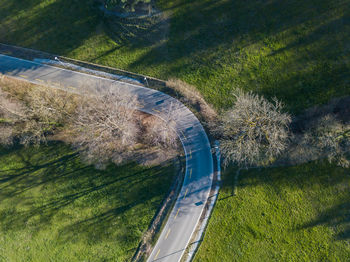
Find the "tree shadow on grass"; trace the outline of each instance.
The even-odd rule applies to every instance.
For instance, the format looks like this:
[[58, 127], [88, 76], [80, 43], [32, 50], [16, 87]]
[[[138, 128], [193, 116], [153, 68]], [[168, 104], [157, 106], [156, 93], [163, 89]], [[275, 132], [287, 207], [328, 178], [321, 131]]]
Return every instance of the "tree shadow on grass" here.
[[11, 1], [7, 0], [0, 3], [0, 41], [13, 44], [32, 48], [57, 54], [64, 55], [82, 45], [85, 40], [95, 33], [96, 26], [100, 18], [100, 14], [94, 4], [94, 0], [88, 0], [83, 3], [79, 1], [62, 0], [50, 1], [35, 0], [19, 1]]
[[[304, 192], [302, 202], [307, 205], [311, 205], [318, 215], [308, 221], [301, 221], [302, 225], [294, 230], [301, 230], [322, 225], [329, 227], [334, 231], [335, 238], [339, 240], [346, 240], [350, 238], [350, 170], [344, 168], [338, 167], [334, 164], [330, 164], [325, 160], [312, 162], [290, 167], [266, 168], [247, 170], [241, 171], [238, 183], [238, 195], [243, 195], [242, 190], [248, 190], [252, 193], [256, 190], [260, 195], [270, 199], [276, 199], [280, 205], [290, 205], [290, 199], [295, 191], [297, 198], [300, 192]], [[236, 169], [230, 166], [224, 173], [222, 191], [225, 192], [219, 199], [219, 201], [230, 201], [234, 196], [230, 195], [232, 188]], [[291, 205], [286, 209], [297, 209], [300, 207]], [[331, 198], [325, 194], [332, 194]]]
[[[37, 148], [19, 148], [7, 150], [0, 149], [0, 201], [3, 205], [0, 214], [0, 231], [5, 234], [12, 231], [24, 231], [28, 230], [36, 233], [51, 227], [55, 228], [59, 234], [57, 241], [63, 243], [78, 240], [84, 240], [95, 243], [107, 239], [111, 240], [111, 235], [121, 239], [126, 238], [136, 245], [142, 233], [147, 227], [160, 202], [170, 186], [171, 178], [168, 174], [167, 168], [158, 166], [149, 168], [140, 167], [133, 163], [130, 163], [120, 167], [108, 166], [106, 170], [97, 170], [81, 163], [79, 157], [66, 146], [60, 143], [51, 143], [47, 146], [41, 146]], [[115, 223], [119, 216], [124, 217], [116, 227]], [[136, 229], [127, 230], [132, 224]], [[126, 245], [122, 240], [117, 240], [122, 245]], [[118, 231], [120, 235], [115, 235], [112, 231]], [[121, 234], [117, 229], [124, 228]], [[130, 217], [130, 212], [137, 217]]]
[[[173, 59], [180, 59], [203, 51], [207, 51], [223, 45], [236, 46], [237, 51], [241, 48], [252, 44], [264, 38], [306, 22], [312, 19], [307, 14], [310, 10], [318, 12], [319, 17], [329, 9], [320, 8], [320, 6], [310, 2], [303, 2], [301, 8], [300, 1], [295, 0], [293, 1], [261, 1], [257, 0], [253, 1], [204, 1], [198, 0], [189, 2], [182, 0], [171, 2], [176, 4], [170, 4], [164, 9], [174, 11], [171, 23], [170, 41], [166, 43], [169, 47], [169, 51]], [[148, 53], [140, 61], [136, 61], [135, 64], [144, 60], [152, 64], [153, 57], [147, 59]], [[304, 8], [304, 13], [298, 12]]]
[[[327, 102], [329, 97], [349, 94], [348, 76], [349, 68], [346, 61], [342, 57], [348, 57], [349, 19], [347, 1], [297, 1], [195, 1], [187, 2], [180, 0], [172, 3], [182, 3], [181, 8], [173, 7], [169, 3], [165, 8], [174, 12], [171, 21], [169, 40], [162, 44], [167, 50], [167, 56], [160, 56], [156, 48], [150, 50], [137, 60], [129, 65], [129, 70], [138, 71], [149, 67], [160, 66], [161, 76], [165, 78], [176, 77], [190, 80], [199, 87], [210, 102], [225, 108], [231, 104], [229, 93], [236, 87], [253, 90], [269, 97], [276, 96], [287, 104], [287, 109], [298, 113], [302, 108]], [[237, 68], [237, 73], [230, 76], [225, 68]], [[269, 49], [271, 53], [263, 53]]]
[[105, 58], [105, 57], [112, 56], [115, 51], [121, 49], [131, 51], [153, 50], [155, 59], [163, 59], [168, 57], [168, 50], [165, 44], [168, 40], [169, 26], [169, 19], [162, 15], [156, 15], [158, 16], [139, 18], [121, 18], [108, 16], [103, 19], [103, 25], [104, 31], [109, 38], [113, 40], [117, 45], [91, 59], [91, 61], [95, 62]]
[[331, 207], [322, 212], [318, 217], [302, 225], [299, 229], [304, 229], [324, 225], [332, 228], [336, 235], [336, 240], [346, 240], [350, 239], [350, 204], [349, 200], [347, 200]]
[[[349, 76], [349, 69], [348, 62], [350, 51], [347, 39], [350, 37], [350, 16], [348, 12], [335, 18], [330, 18], [314, 28], [310, 33], [302, 35], [287, 43], [285, 47], [280, 48], [268, 55], [273, 59], [285, 53], [298, 52], [294, 58], [290, 58], [283, 68], [277, 68], [280, 73], [290, 71], [290, 73], [282, 73], [287, 76], [281, 77], [278, 82], [263, 86], [260, 91], [265, 95], [271, 97], [275, 96], [287, 103], [287, 109], [294, 113], [301, 113], [303, 109], [316, 105], [328, 103], [329, 98], [350, 95]], [[268, 82], [271, 79], [261, 79]], [[295, 67], [302, 64], [300, 68]], [[275, 78], [275, 74], [270, 76]]]
[[104, 19], [105, 28], [107, 32], [111, 39], [120, 46], [133, 48], [137, 49], [140, 48], [149, 47], [154, 45], [167, 39], [165, 37], [168, 32], [167, 29], [167, 20], [162, 17], [136, 18], [125, 18], [109, 17]]
[[[281, 167], [270, 167], [246, 170], [243, 169], [240, 173], [239, 180], [239, 186], [241, 188], [266, 184], [272, 187], [280, 187], [299, 188], [306, 191], [312, 187], [316, 183], [321, 185], [327, 188], [336, 186], [340, 184], [346, 184], [350, 179], [349, 169], [342, 168], [333, 163], [331, 164], [326, 160], [319, 160], [293, 166]], [[236, 168], [230, 167], [227, 171], [229, 175], [224, 175], [228, 182], [224, 182], [225, 186], [230, 187], [232, 183]]]

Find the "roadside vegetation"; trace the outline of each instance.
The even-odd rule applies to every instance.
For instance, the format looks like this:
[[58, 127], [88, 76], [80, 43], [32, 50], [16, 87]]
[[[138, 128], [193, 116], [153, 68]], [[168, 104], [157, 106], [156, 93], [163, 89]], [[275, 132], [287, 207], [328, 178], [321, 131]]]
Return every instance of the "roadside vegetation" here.
[[130, 161], [138, 161], [144, 164], [151, 164], [147, 159], [162, 160], [166, 160], [176, 156], [178, 147], [177, 135], [174, 130], [175, 124], [170, 113], [161, 120], [156, 117], [141, 113], [136, 110], [138, 105], [137, 97], [126, 90], [111, 87], [93, 91], [88, 91], [84, 94], [75, 94], [65, 91], [42, 86], [37, 86], [20, 81], [11, 79], [3, 76], [0, 80], [0, 118], [4, 120], [0, 124], [0, 141], [3, 145], [8, 146], [19, 144], [26, 145], [39, 145], [50, 140], [59, 140], [69, 143], [77, 150], [87, 163], [103, 168], [110, 162], [121, 164]]
[[214, 133], [220, 140], [225, 166], [231, 163], [243, 168], [254, 168], [263, 166], [297, 164], [319, 159], [326, 158], [331, 162], [335, 162], [342, 167], [350, 167], [350, 161], [346, 154], [350, 151], [350, 113], [348, 105], [350, 101], [350, 97], [334, 100], [325, 106], [306, 111], [292, 122], [292, 117], [287, 113], [283, 112], [283, 104], [275, 98], [273, 104], [261, 96], [239, 90], [234, 95], [235, 99], [234, 106], [222, 115], [218, 124], [214, 129]]
[[134, 163], [130, 163], [117, 166], [110, 164], [103, 170], [97, 170], [91, 165], [85, 164], [76, 150], [60, 142], [50, 142], [46, 145], [22, 147], [0, 148], [0, 261], [40, 261], [44, 262], [49, 261], [129, 261], [134, 254], [145, 231], [146, 231], [169, 189], [175, 174], [175, 168], [171, 161], [160, 166], [144, 167]]

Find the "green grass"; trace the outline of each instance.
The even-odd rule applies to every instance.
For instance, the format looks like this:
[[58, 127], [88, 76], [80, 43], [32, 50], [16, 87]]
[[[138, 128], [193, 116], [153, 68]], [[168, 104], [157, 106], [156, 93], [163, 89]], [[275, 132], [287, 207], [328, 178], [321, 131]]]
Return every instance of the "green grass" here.
[[331, 98], [350, 94], [350, 47], [348, 41], [350, 37], [350, 0], [288, 0], [284, 1], [234, 0], [161, 0], [157, 1], [159, 8], [167, 12], [170, 18], [168, 23], [156, 24], [156, 21], [145, 21], [141, 23], [127, 22], [116, 19], [104, 19], [98, 12], [92, 0], [81, 1], [59, 0], [33, 0], [23, 1], [1, 0], [0, 5], [0, 41], [43, 50], [71, 57], [120, 68], [166, 79], [174, 76], [197, 86], [207, 100], [219, 108], [225, 108], [232, 103], [230, 96], [231, 90], [236, 87], [255, 91], [270, 97], [276, 96], [287, 104], [287, 109], [294, 113], [299, 113], [304, 109], [317, 104], [324, 104]]
[[225, 262], [240, 261], [350, 261], [350, 220], [349, 216], [350, 208], [350, 169], [345, 169], [331, 165], [325, 161], [320, 163], [310, 163], [294, 167], [264, 169], [260, 171], [245, 171], [241, 173], [237, 196], [231, 196], [233, 179], [235, 170], [227, 170], [224, 175], [223, 187], [221, 191], [204, 239], [197, 255], [195, 261]]
[[68, 147], [59, 143], [52, 143], [47, 146], [41, 146], [37, 148], [15, 148], [8, 150], [0, 149], [0, 261], [12, 262], [25, 261], [121, 261], [130, 260], [135, 251], [144, 232], [148, 227], [161, 202], [169, 188], [174, 172], [173, 166], [146, 168], [131, 163], [120, 167], [110, 166], [104, 171], [95, 170], [92, 166], [87, 166], [80, 161], [79, 156]]
[[[273, 0], [269, 1], [251, 0], [158, 0], [158, 6], [171, 18], [166, 22], [159, 24], [151, 19], [138, 23], [103, 18], [94, 6], [92, 0], [81, 1], [61, 0], [30, 0], [24, 1], [2, 0], [0, 4], [0, 41], [41, 50], [166, 79], [176, 77], [196, 86], [209, 102], [219, 109], [232, 105], [231, 92], [235, 87], [250, 90], [271, 98], [275, 96], [286, 103], [286, 109], [295, 114], [301, 113], [305, 108], [326, 103], [332, 98], [350, 94], [350, 0]], [[313, 163], [297, 167], [245, 173], [241, 181], [245, 186], [240, 188], [238, 197], [218, 201], [205, 238], [196, 261], [221, 261], [244, 260], [249, 261], [292, 260], [296, 261], [349, 260], [349, 251], [347, 221], [344, 217], [348, 209], [349, 183], [347, 171], [324, 164]], [[230, 195], [229, 173], [220, 199]]]

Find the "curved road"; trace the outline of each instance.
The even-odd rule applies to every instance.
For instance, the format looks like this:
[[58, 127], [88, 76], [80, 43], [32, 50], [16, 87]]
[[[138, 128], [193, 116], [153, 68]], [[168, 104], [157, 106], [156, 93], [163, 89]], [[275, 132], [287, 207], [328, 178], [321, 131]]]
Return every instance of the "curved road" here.
[[45, 84], [53, 87], [62, 88], [75, 92], [82, 92], [88, 88], [95, 89], [107, 87], [118, 88], [124, 88], [137, 95], [141, 106], [140, 110], [157, 116], [162, 118], [169, 108], [173, 108], [172, 116], [176, 123], [176, 130], [181, 141], [186, 155], [186, 171], [183, 185], [173, 209], [148, 260], [149, 261], [158, 261], [177, 262], [181, 259], [197, 225], [209, 195], [213, 179], [213, 161], [209, 142], [206, 134], [201, 124], [192, 112], [177, 100], [161, 92], [140, 86], [112, 80], [78, 72], [64, 69], [30, 61], [3, 55], [0, 55], [0, 73], [17, 78], [29, 81], [38, 84]]

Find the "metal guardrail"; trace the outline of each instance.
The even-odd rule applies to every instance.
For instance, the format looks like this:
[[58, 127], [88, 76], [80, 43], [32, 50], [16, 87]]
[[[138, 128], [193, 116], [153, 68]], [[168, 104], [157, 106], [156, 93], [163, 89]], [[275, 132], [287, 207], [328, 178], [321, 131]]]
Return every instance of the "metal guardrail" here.
[[46, 59], [55, 60], [56, 57], [61, 61], [73, 64], [79, 66], [87, 68], [93, 70], [101, 71], [112, 74], [133, 78], [144, 84], [146, 86], [154, 89], [161, 90], [166, 87], [166, 82], [162, 80], [140, 74], [134, 73], [124, 70], [110, 67], [96, 64], [66, 57], [49, 53], [47, 52], [11, 45], [0, 43], [0, 53], [11, 56], [15, 57], [29, 60], [33, 61], [35, 59]]

